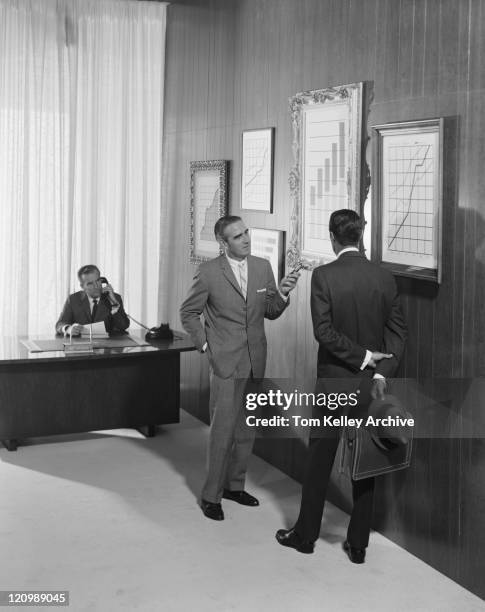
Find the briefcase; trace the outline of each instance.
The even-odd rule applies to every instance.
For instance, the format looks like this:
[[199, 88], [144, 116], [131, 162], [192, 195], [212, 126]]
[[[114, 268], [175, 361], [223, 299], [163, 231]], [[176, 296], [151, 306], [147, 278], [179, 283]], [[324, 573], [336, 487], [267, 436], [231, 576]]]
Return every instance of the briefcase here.
[[[412, 427], [399, 428], [395, 430], [371, 430], [364, 426], [358, 427], [346, 426], [342, 437], [340, 471], [349, 473], [353, 480], [359, 480], [380, 475], [407, 468], [411, 461], [413, 436]], [[399, 415], [406, 418], [413, 418], [394, 396], [387, 396], [385, 400], [376, 400], [369, 406], [369, 414], [394, 416]]]

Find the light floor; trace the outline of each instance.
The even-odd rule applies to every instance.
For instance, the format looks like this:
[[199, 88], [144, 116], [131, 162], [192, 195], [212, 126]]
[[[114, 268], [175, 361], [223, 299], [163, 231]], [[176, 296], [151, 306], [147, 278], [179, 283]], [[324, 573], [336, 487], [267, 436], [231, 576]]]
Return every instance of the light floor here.
[[129, 430], [39, 439], [13, 453], [0, 449], [0, 542], [1, 548], [0, 589], [70, 590], [70, 607], [59, 609], [109, 611], [131, 610], [162, 611], [347, 611], [466, 611], [485, 610], [485, 603], [380, 535], [372, 534], [366, 565], [352, 565], [341, 550], [347, 517], [335, 507], [328, 506], [321, 538], [313, 555], [304, 555], [278, 545], [273, 537], [276, 529], [292, 524], [299, 501], [300, 486], [258, 458], [252, 459], [247, 490], [260, 497], [260, 508], [247, 508], [225, 501], [226, 521], [212, 522], [203, 516], [195, 500], [203, 477], [207, 427], [183, 412], [181, 424], [166, 426], [156, 438], [144, 439], [136, 432]]

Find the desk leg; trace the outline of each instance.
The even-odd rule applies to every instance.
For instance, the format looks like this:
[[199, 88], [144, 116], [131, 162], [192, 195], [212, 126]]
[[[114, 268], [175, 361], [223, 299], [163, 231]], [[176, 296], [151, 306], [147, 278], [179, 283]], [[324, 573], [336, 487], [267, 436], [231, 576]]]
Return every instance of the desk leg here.
[[7, 448], [8, 451], [16, 451], [18, 447], [18, 441], [15, 439], [5, 439], [3, 440], [2, 441], [3, 445]]
[[137, 427], [137, 430], [143, 435], [148, 438], [153, 437], [156, 435], [156, 426], [154, 425], [144, 425], [146, 426], [141, 426]]

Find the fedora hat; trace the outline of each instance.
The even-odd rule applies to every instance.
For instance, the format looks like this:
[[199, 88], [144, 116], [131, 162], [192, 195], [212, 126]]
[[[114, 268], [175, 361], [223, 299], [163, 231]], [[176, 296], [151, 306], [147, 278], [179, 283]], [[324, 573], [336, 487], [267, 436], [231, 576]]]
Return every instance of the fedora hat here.
[[[368, 409], [367, 428], [374, 442], [381, 448], [385, 450], [390, 450], [398, 446], [406, 446], [413, 436], [413, 430], [408, 420], [413, 418], [396, 396], [389, 394], [383, 399], [374, 399], [370, 404]], [[369, 423], [369, 417], [372, 417], [372, 422]]]

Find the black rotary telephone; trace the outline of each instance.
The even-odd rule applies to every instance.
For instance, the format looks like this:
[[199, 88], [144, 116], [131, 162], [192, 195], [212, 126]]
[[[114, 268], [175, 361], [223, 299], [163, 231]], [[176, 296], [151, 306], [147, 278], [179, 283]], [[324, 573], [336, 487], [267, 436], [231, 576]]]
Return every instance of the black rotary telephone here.
[[145, 335], [145, 339], [149, 340], [158, 339], [167, 339], [172, 340], [174, 337], [173, 331], [170, 328], [168, 323], [161, 323], [159, 327], [153, 327], [149, 329]]

